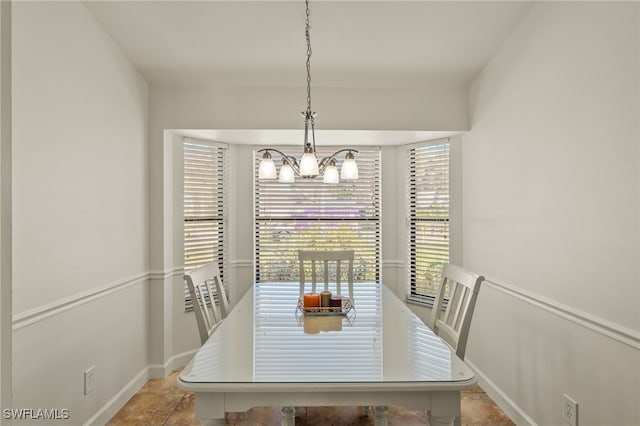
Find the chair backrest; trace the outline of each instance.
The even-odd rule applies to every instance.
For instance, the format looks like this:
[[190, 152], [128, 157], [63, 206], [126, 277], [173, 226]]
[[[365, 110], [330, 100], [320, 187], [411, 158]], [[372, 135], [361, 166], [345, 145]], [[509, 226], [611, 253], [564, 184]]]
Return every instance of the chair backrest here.
[[220, 310], [221, 310], [222, 318], [226, 318], [230, 311], [230, 305], [227, 293], [222, 281], [219, 275], [215, 281]]
[[336, 274], [335, 279], [330, 282], [336, 282], [336, 292], [341, 295], [342, 271], [342, 266], [345, 261], [347, 270], [347, 281], [349, 294], [349, 298], [353, 301], [353, 272], [354, 250], [339, 250], [335, 251], [323, 250], [299, 250], [298, 254], [300, 269], [300, 295], [304, 294], [306, 281], [305, 272], [305, 261], [311, 261], [311, 291], [316, 293], [317, 281], [317, 269], [321, 263], [324, 271], [323, 275], [324, 291], [328, 290], [330, 281], [329, 272], [329, 262], [335, 262], [336, 266], [335, 268]]
[[215, 262], [210, 262], [201, 266], [189, 271], [184, 274], [184, 279], [191, 295], [193, 307], [201, 341], [203, 345], [209, 337], [219, 325], [223, 318], [222, 314], [219, 307], [216, 303], [216, 295], [221, 302], [219, 303], [224, 306], [223, 300], [227, 298], [223, 287], [218, 267]]
[[[455, 350], [458, 357], [464, 359], [469, 331], [472, 317], [481, 282], [484, 281], [484, 277], [465, 270], [455, 265], [448, 264], [443, 267], [442, 277], [432, 310], [429, 325], [435, 333], [448, 343]], [[449, 290], [447, 299], [445, 295], [447, 286]]]

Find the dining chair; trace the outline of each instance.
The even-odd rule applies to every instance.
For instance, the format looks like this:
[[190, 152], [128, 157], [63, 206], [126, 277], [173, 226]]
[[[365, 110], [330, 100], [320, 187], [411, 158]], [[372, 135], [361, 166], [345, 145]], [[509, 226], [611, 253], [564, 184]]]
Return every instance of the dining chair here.
[[323, 273], [323, 277], [322, 281], [324, 285], [323, 289], [326, 291], [329, 289], [329, 275], [330, 267], [335, 263], [335, 275], [336, 293], [341, 295], [341, 288], [343, 271], [342, 266], [346, 262], [346, 276], [348, 288], [349, 299], [353, 301], [353, 274], [354, 250], [299, 250], [298, 254], [300, 270], [300, 295], [304, 294], [306, 285], [306, 273], [305, 262], [311, 262], [311, 292], [316, 292], [318, 280], [318, 268], [322, 264]]
[[471, 321], [481, 283], [485, 278], [453, 264], [446, 264], [443, 269], [442, 276], [429, 320], [427, 325], [439, 336], [456, 351], [457, 357], [464, 359]]
[[[298, 254], [300, 274], [300, 298], [304, 294], [307, 280], [306, 273], [305, 262], [310, 262], [311, 270], [311, 292], [316, 292], [318, 280], [318, 269], [321, 264], [323, 269], [322, 278], [323, 288], [325, 291], [329, 290], [329, 278], [330, 265], [335, 264], [335, 274], [336, 294], [342, 295], [341, 288], [343, 271], [342, 266], [344, 261], [346, 264], [347, 280], [349, 299], [353, 304], [353, 272], [354, 250], [298, 250]], [[300, 412], [301, 407], [282, 407], [282, 416], [288, 418], [290, 422], [293, 421], [293, 416]]]
[[[225, 314], [228, 313], [228, 300], [222, 284], [218, 267], [215, 262], [210, 262], [185, 273], [183, 277], [191, 295], [196, 320], [201, 341], [203, 345], [212, 333], [218, 328], [223, 318], [220, 306], [225, 310]], [[219, 300], [220, 307], [216, 302], [216, 295]]]

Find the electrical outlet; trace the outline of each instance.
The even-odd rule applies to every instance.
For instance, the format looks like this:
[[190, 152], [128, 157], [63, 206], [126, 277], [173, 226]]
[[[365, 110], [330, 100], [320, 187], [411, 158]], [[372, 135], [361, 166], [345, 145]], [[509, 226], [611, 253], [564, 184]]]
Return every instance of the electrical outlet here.
[[84, 372], [84, 395], [91, 393], [94, 389], [96, 376], [95, 375], [95, 366], [92, 366]]
[[565, 424], [572, 426], [578, 426], [578, 403], [566, 394], [563, 394], [563, 420]]

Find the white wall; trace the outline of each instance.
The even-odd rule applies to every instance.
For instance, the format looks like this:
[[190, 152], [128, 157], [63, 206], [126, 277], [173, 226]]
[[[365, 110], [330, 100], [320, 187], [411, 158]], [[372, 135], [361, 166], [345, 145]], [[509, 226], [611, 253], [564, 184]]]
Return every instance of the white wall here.
[[[160, 129], [300, 129], [303, 123], [298, 111], [304, 109], [305, 95], [301, 87], [229, 87], [225, 88], [185, 87], [159, 87], [153, 86], [150, 94], [151, 136], [157, 144], [161, 135], [156, 132]], [[316, 122], [318, 128], [340, 130], [410, 130], [463, 131], [468, 129], [466, 91], [464, 87], [436, 87], [429, 89], [390, 89], [313, 87], [314, 109], [319, 112]]]
[[547, 425], [561, 424], [562, 394], [567, 393], [579, 402], [579, 425], [639, 425], [640, 376], [639, 257], [639, 134], [638, 3], [599, 2], [541, 2], [534, 5], [527, 16], [505, 42], [473, 84], [470, 91], [471, 131], [463, 136], [463, 230], [465, 266], [486, 276], [489, 281], [481, 290], [469, 342], [468, 358], [486, 377], [485, 383], [503, 403], [510, 403], [516, 419]]
[[[148, 268], [147, 131], [148, 89], [145, 81], [80, 2], [18, 2], [13, 7], [13, 240], [14, 379], [13, 407], [50, 408], [68, 408], [71, 412], [70, 424], [82, 424], [105, 407], [125, 389], [133, 381], [144, 382], [148, 363], [148, 309], [147, 288]], [[93, 393], [83, 396], [83, 370], [96, 365], [96, 386]]]
[[[0, 225], [0, 348], [8, 348], [0, 351], [0, 409], [12, 406], [11, 399], [12, 371], [11, 372], [12, 321], [11, 284], [11, 220], [12, 215], [11, 200], [11, 2], [0, 2], [0, 186], [0, 210], [1, 214]], [[1, 417], [0, 424], [6, 423]]]

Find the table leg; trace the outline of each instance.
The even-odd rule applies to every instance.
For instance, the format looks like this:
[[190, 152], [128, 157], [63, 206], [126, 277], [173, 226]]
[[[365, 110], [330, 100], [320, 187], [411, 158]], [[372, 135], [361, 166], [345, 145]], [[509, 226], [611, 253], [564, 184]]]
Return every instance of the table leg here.
[[430, 425], [434, 426], [439, 425], [448, 425], [452, 426], [460, 424], [460, 391], [451, 391], [449, 392], [435, 392], [431, 394], [431, 408], [427, 412]]
[[388, 412], [388, 410], [386, 406], [376, 406], [374, 409], [374, 425], [377, 426], [387, 426], [388, 424], [387, 418]]
[[442, 425], [454, 426], [455, 417], [440, 417], [432, 416], [430, 411], [427, 412], [429, 421], [429, 425], [433, 426]]
[[226, 426], [226, 416], [223, 393], [205, 392], [195, 392], [195, 416], [200, 419], [203, 426]]
[[282, 413], [281, 418], [281, 426], [295, 426], [295, 407], [282, 407], [281, 412]]

